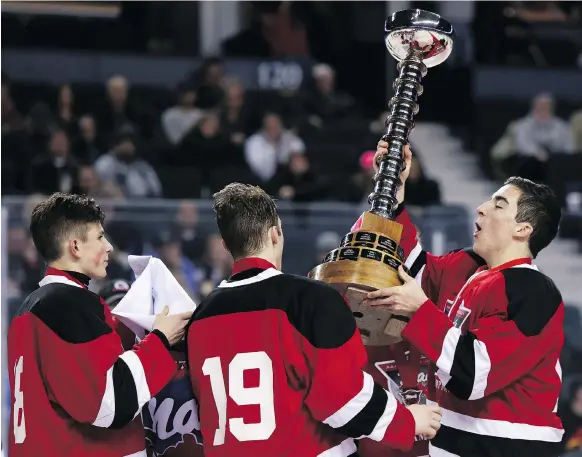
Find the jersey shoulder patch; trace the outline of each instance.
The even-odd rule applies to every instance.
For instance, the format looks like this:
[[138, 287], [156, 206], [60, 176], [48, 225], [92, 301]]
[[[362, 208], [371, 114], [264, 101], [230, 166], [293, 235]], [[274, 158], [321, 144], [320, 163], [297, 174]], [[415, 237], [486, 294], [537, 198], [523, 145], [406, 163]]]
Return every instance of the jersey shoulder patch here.
[[505, 269], [500, 272], [504, 279], [505, 285], [505, 292], [508, 302], [508, 319], [514, 321], [519, 330], [526, 336], [534, 336], [539, 334], [554, 315], [562, 302], [561, 294], [552, 280], [544, 274], [532, 268], [525, 268], [515, 267]]
[[64, 284], [52, 283], [41, 287], [31, 294], [23, 303], [22, 311], [31, 313], [42, 322], [63, 341], [76, 344], [89, 342], [114, 331], [105, 321], [105, 314], [103, 305], [97, 295], [85, 289]]

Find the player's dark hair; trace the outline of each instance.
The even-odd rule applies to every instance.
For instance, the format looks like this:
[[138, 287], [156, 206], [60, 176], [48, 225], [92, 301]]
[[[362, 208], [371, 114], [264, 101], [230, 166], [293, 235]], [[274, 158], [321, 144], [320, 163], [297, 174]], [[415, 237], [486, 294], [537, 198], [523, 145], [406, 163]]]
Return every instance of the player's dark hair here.
[[218, 228], [221, 236], [228, 250], [234, 258], [241, 258], [250, 256], [258, 252], [263, 248], [265, 235], [269, 228], [278, 225], [278, 216], [275, 201], [263, 190], [259, 187], [238, 183], [232, 183], [213, 195], [213, 207], [216, 214]]
[[510, 177], [505, 181], [504, 185], [511, 185], [519, 189], [521, 194], [518, 200], [517, 207], [516, 222], [527, 222], [532, 225], [533, 230], [528, 242], [530, 250], [534, 258], [537, 256], [540, 251], [549, 245], [551, 241], [555, 238], [558, 232], [561, 219], [561, 206], [558, 199], [550, 187], [544, 184], [540, 184], [524, 178], [518, 177]]
[[36, 248], [45, 261], [50, 262], [57, 260], [62, 256], [61, 245], [64, 240], [73, 233], [78, 236], [81, 240], [85, 241], [87, 236], [87, 224], [92, 223], [104, 224], [105, 214], [92, 198], [84, 196], [64, 193], [55, 193], [46, 200], [36, 205], [33, 209], [29, 229]]

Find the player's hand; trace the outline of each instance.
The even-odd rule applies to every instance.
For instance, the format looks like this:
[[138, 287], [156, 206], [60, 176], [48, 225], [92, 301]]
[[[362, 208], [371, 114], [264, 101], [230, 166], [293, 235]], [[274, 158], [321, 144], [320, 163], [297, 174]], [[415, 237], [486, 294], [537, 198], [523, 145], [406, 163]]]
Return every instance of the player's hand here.
[[168, 306], [165, 306], [161, 313], [156, 315], [156, 318], [152, 329], [161, 331], [167, 338], [171, 346], [175, 344], [183, 338], [186, 326], [193, 312], [187, 312], [174, 315], [168, 315], [169, 311]]
[[428, 299], [421, 287], [414, 278], [407, 274], [401, 265], [398, 270], [399, 277], [403, 281], [403, 285], [389, 288], [385, 288], [370, 292], [367, 296], [366, 303], [375, 306], [385, 306], [393, 313], [399, 315], [410, 316], [416, 312]]
[[442, 409], [437, 405], [421, 405], [415, 404], [407, 407], [414, 417], [415, 423], [415, 435], [423, 435], [425, 438], [430, 439], [434, 438], [441, 425]]
[[[406, 144], [403, 149], [404, 167], [400, 175], [400, 180], [402, 181], [402, 185], [398, 191], [397, 197], [399, 204], [403, 202], [404, 198], [404, 191], [405, 183], [409, 175], [411, 167], [412, 156], [412, 152], [410, 148], [409, 144]], [[379, 168], [382, 157], [388, 154], [388, 142], [380, 140], [378, 143], [376, 152], [373, 163], [375, 172], [378, 173]]]

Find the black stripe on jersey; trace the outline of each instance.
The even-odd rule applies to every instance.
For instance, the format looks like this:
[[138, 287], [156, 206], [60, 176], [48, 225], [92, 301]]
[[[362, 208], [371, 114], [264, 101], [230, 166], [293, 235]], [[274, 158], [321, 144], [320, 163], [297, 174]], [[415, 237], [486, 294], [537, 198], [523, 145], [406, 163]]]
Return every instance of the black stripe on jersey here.
[[561, 444], [557, 443], [519, 439], [502, 438], [475, 434], [442, 425], [436, 436], [431, 440], [431, 444], [436, 447], [458, 456], [465, 457], [554, 457], [559, 456], [561, 449]]
[[118, 429], [123, 427], [132, 421], [134, 416], [138, 410], [138, 399], [137, 390], [133, 376], [128, 366], [123, 359], [118, 358], [113, 367], [112, 372], [113, 385], [115, 397], [115, 415], [112, 423], [109, 428]]
[[448, 390], [459, 399], [468, 400], [471, 394], [473, 388], [475, 377], [475, 361], [474, 342], [476, 338], [472, 332], [467, 332], [460, 337], [456, 348], [450, 373], [451, 378], [446, 385], [446, 389]]
[[427, 255], [426, 251], [422, 250], [413, 263], [410, 268], [410, 276], [415, 277], [417, 276], [421, 269], [426, 263]]
[[39, 288], [27, 297], [19, 311], [19, 315], [31, 312], [64, 341], [71, 343], [87, 343], [114, 331], [105, 321], [104, 307], [97, 295], [83, 288], [59, 283], [52, 283]]
[[[356, 323], [348, 304], [339, 292], [329, 285], [300, 276], [282, 274], [261, 281], [241, 286], [217, 288], [198, 306], [188, 325], [188, 331], [191, 324], [196, 321], [222, 315], [278, 309], [285, 313], [292, 326], [316, 348], [327, 349], [340, 347], [353, 337], [356, 330]], [[265, 270], [253, 269], [238, 274], [230, 279], [247, 279]]]
[[349, 421], [344, 425], [335, 429], [340, 433], [347, 436], [355, 438], [364, 435], [370, 435], [374, 429], [385, 410], [388, 399], [387, 393], [378, 383], [374, 383], [374, 388], [372, 396], [364, 408]]
[[509, 268], [501, 271], [505, 281], [505, 290], [508, 302], [508, 319], [514, 321], [518, 329], [526, 336], [534, 336], [539, 334], [554, 315], [562, 302], [561, 294], [551, 279], [539, 271], [529, 268]]

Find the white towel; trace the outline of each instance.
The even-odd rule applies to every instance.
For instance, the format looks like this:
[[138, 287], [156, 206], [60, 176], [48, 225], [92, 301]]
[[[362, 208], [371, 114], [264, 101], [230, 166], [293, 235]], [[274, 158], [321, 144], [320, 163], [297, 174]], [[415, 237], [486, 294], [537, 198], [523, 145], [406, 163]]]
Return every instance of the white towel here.
[[128, 261], [135, 274], [136, 279], [127, 293], [112, 312], [124, 324], [135, 333], [140, 341], [145, 335], [145, 331], [152, 332], [156, 313], [160, 313], [167, 304], [171, 315], [195, 310], [196, 305], [161, 260], [150, 256], [137, 256], [129, 255]]

